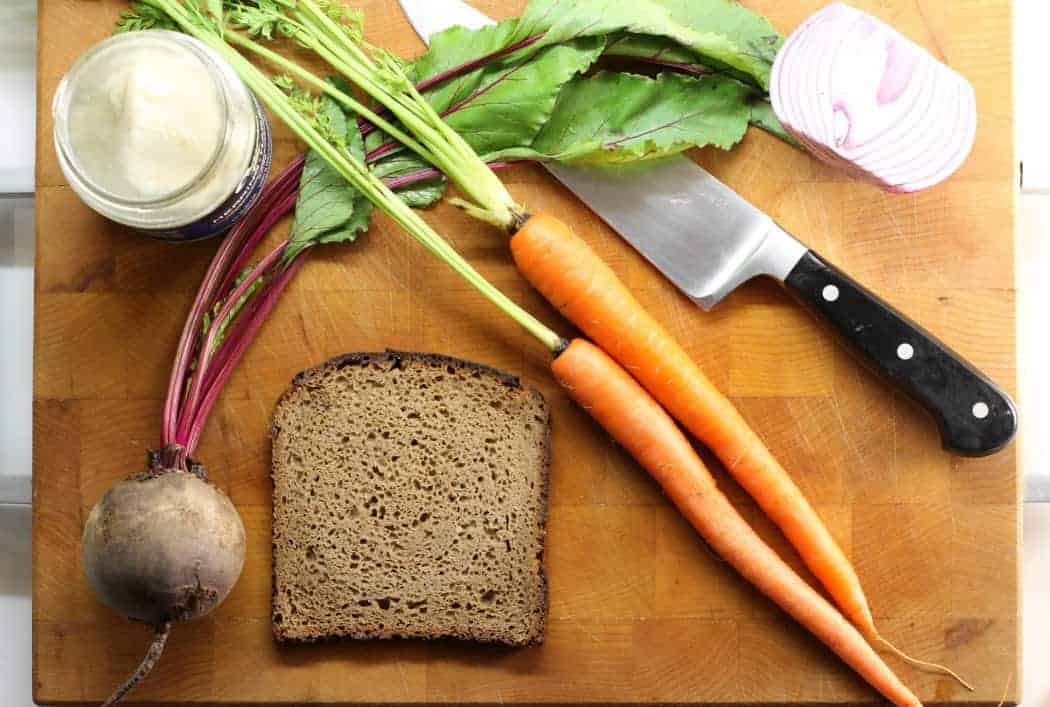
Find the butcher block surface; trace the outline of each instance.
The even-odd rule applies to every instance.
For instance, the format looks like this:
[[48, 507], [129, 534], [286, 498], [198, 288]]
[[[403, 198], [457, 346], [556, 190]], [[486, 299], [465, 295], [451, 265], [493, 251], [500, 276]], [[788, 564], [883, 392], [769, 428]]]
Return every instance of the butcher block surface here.
[[[710, 553], [645, 474], [553, 382], [544, 350], [387, 220], [380, 217], [358, 244], [317, 248], [234, 374], [206, 430], [199, 457], [245, 519], [248, 547], [245, 572], [226, 602], [208, 618], [176, 628], [159, 668], [129, 698], [142, 704], [459, 703], [604, 703], [835, 704], [876, 702], [876, 695], [834, 657]], [[517, 650], [442, 642], [389, 641], [280, 646], [271, 637], [269, 418], [275, 402], [296, 372], [343, 352], [390, 348], [448, 353], [508, 370], [546, 394], [553, 412], [553, 454], [547, 558], [551, 613], [544, 646]], [[543, 169], [527, 167], [501, 173], [519, 202], [560, 215], [583, 235], [736, 403], [797, 481], [855, 564], [884, 635], [915, 655], [949, 664], [977, 686], [976, 693], [886, 658], [927, 703], [1016, 701], [1019, 697], [1018, 471], [1013, 448], [986, 459], [958, 459], [942, 451], [932, 421], [856, 364], [821, 327], [772, 282], [750, 282], [709, 314], [698, 310]], [[99, 604], [86, 585], [79, 562], [79, 537], [87, 512], [114, 481], [143, 467], [147, 449], [157, 444], [167, 374], [184, 316], [217, 241], [175, 247], [148, 239], [96, 216], [70, 190], [58, 169], [51, 138], [50, 102], [61, 76], [85, 49], [107, 36], [124, 4], [119, 0], [40, 0], [34, 405], [33, 686], [39, 703], [98, 703], [138, 664], [149, 633]], [[968, 357], [1013, 394], [1015, 385], [1011, 16], [1009, 0], [855, 0], [853, 4], [888, 21], [968, 77], [978, 91], [979, 129], [974, 153], [952, 180], [917, 195], [889, 195], [849, 179], [756, 129], [732, 152], [698, 151], [694, 158], [789, 229]], [[572, 330], [514, 271], [504, 236], [443, 204], [427, 213], [427, 219], [506, 293], [564, 333]], [[371, 40], [408, 56], [423, 49], [393, 0], [359, 0]], [[824, 0], [746, 0], [788, 34]], [[793, 566], [801, 562], [746, 496], [717, 466], [715, 472], [732, 500]], [[277, 126], [274, 164], [283, 165], [302, 148]], [[489, 0], [476, 5], [496, 18], [517, 14], [525, 2]]]

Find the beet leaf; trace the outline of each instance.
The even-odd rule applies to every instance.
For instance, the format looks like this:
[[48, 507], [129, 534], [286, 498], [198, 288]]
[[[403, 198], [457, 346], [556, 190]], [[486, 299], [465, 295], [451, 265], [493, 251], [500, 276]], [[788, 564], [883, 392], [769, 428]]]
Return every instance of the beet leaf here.
[[767, 89], [772, 63], [782, 38], [765, 19], [730, 0], [570, 0], [532, 0], [519, 20], [511, 39], [516, 41], [539, 34], [544, 36], [532, 46], [533, 50], [587, 36], [604, 36], [622, 32], [666, 38], [695, 53], [701, 63], [732, 69], [762, 89]]
[[[285, 258], [289, 261], [295, 258], [303, 249], [315, 244], [354, 241], [361, 232], [367, 229], [373, 210], [372, 204], [358, 190], [349, 188], [345, 179], [317, 151], [311, 150], [307, 154], [300, 182], [299, 194]], [[330, 97], [321, 97], [319, 102], [334, 135], [344, 136], [343, 143], [350, 154], [360, 160], [364, 160], [364, 141], [354, 120], [348, 121], [341, 107]]]
[[[605, 37], [590, 37], [553, 46], [524, 57], [526, 49], [495, 60], [477, 70], [444, 83], [425, 94], [428, 101], [440, 114], [453, 109], [446, 116], [446, 122], [464, 137], [477, 152], [483, 153], [529, 143], [547, 121], [563, 85], [592, 66], [603, 50]], [[418, 82], [438, 73], [443, 69], [481, 55], [505, 34], [511, 23], [505, 22], [499, 25], [472, 31], [457, 27], [434, 36], [431, 50], [412, 66], [411, 77]]]
[[445, 190], [445, 179], [436, 171], [428, 178], [417, 180], [408, 178], [413, 175], [419, 175], [430, 168], [428, 164], [414, 155], [399, 153], [381, 160], [373, 166], [373, 172], [387, 183], [401, 199], [414, 208], [425, 208], [440, 200]]
[[555, 110], [532, 144], [526, 147], [508, 149], [485, 155], [486, 160], [513, 158], [599, 164], [624, 163], [667, 156], [697, 146], [713, 145], [726, 150], [741, 140], [747, 129], [752, 112], [747, 99], [754, 91], [743, 84], [720, 75], [698, 78], [675, 73], [664, 73], [654, 78], [631, 74], [601, 72], [590, 77], [573, 80], [564, 87]]

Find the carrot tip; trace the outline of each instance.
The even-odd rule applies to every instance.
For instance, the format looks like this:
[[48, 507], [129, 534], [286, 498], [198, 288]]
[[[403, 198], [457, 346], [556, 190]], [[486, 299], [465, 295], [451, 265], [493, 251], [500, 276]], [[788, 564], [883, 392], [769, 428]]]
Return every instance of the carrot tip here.
[[914, 658], [903, 652], [883, 637], [876, 631], [874, 637], [877, 642], [898, 657], [910, 665], [920, 669], [946, 675], [952, 678], [969, 691], [974, 692], [975, 688], [954, 671], [943, 665]]

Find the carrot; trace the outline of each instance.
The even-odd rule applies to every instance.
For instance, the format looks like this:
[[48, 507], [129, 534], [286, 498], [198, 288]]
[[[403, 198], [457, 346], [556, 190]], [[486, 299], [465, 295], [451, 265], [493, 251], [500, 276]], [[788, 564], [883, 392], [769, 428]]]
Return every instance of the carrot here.
[[542, 295], [625, 368], [678, 421], [709, 448], [780, 529], [843, 612], [869, 638], [915, 666], [949, 675], [972, 691], [973, 687], [945, 666], [910, 658], [883, 638], [875, 627], [870, 607], [855, 570], [805, 496], [731, 402], [711, 382], [675, 339], [646, 311], [608, 265], [564, 223], [547, 213], [528, 216], [509, 242], [518, 269]]
[[680, 429], [660, 405], [623, 368], [601, 349], [582, 339], [576, 339], [553, 361], [552, 371], [573, 398], [656, 479], [670, 499], [706, 542], [742, 575], [824, 643], [880, 693], [896, 705], [913, 707], [922, 703], [907, 689], [855, 628], [835, 608], [797, 575], [751, 528], [717, 487], [714, 479]]
[[867, 633], [874, 630], [870, 609], [855, 571], [809, 502], [740, 414], [667, 331], [646, 311], [612, 270], [568, 226], [550, 215], [538, 214], [530, 217], [511, 239], [511, 252], [520, 271], [558, 310], [626, 368], [673, 417], [710, 448], [784, 534], [845, 614]]

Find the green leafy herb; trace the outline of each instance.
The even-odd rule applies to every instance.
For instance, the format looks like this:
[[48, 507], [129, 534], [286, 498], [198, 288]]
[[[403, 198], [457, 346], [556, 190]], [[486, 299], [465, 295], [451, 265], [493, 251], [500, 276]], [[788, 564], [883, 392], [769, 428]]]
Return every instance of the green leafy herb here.
[[[432, 165], [457, 172], [456, 181], [501, 213], [495, 221], [507, 221], [501, 203], [512, 204], [506, 191], [478, 175], [460, 147], [432, 151], [405, 133], [425, 134], [432, 145], [440, 145], [449, 126], [466, 149], [489, 160], [531, 159], [610, 164], [650, 159], [707, 144], [727, 149], [741, 140], [749, 122], [787, 139], [761, 91], [746, 85], [765, 86], [780, 37], [766, 20], [728, 0], [532, 0], [522, 17], [474, 30], [454, 27], [433, 37], [430, 50], [410, 66], [362, 41], [360, 15], [331, 0], [201, 0], [184, 6], [199, 25], [219, 34], [218, 15], [253, 38], [288, 37], [318, 54], [374, 98], [401, 101], [394, 113], [407, 124], [387, 122], [356, 102], [346, 82], [322, 82], [287, 59], [232, 31], [225, 36], [233, 45], [256, 52], [288, 73], [272, 81], [289, 95], [290, 104], [336, 146], [358, 160], [367, 155], [373, 175], [386, 180], [409, 206], [425, 207], [440, 199], [446, 186], [442, 176], [430, 177]], [[288, 253], [289, 260], [311, 244], [352, 240], [367, 226], [371, 205], [313, 150], [306, 159]], [[588, 73], [603, 55], [675, 69], [653, 78], [607, 71]], [[445, 114], [445, 127], [421, 110], [408, 83], [454, 74], [424, 94], [428, 111]], [[167, 21], [150, 0], [122, 23], [129, 28]], [[348, 120], [346, 109], [377, 124], [362, 144], [355, 114]], [[320, 89], [330, 96], [321, 100], [301, 93], [296, 82]]]
[[177, 26], [167, 14], [151, 5], [137, 2], [130, 5], [130, 9], [122, 13], [114, 30], [114, 34], [152, 29], [178, 30]]
[[[334, 167], [314, 150], [310, 150], [306, 158], [300, 183], [300, 190], [285, 260], [290, 261], [303, 249], [316, 244], [354, 241], [368, 226], [373, 207], [360, 191], [350, 186]], [[355, 121], [348, 121], [341, 107], [332, 98], [322, 97], [319, 101], [320, 116], [318, 121], [355, 159], [364, 160], [364, 144]]]
[[287, 74], [283, 74], [272, 77], [273, 84], [286, 93], [290, 94], [296, 90], [297, 85], [292, 77]]
[[[314, 110], [308, 102], [286, 94], [266, 75], [234, 49], [234, 45], [262, 54], [286, 72], [324, 91], [396, 137], [399, 130], [337, 89], [286, 58], [266, 50], [234, 31], [221, 35], [196, 9], [195, 0], [146, 0], [176, 20], [181, 30], [196, 37], [218, 51], [232, 66], [245, 83], [271, 111], [369, 201], [495, 305], [552, 351], [562, 346], [562, 338], [512, 301], [487, 281], [414, 211], [399, 198], [351, 152], [351, 146], [361, 142], [339, 143], [333, 127], [339, 122], [322, 102], [323, 111]], [[449, 133], [449, 139], [456, 139], [456, 134], [439, 120], [424, 100], [421, 107], [429, 110], [429, 114], [418, 114], [419, 124]], [[355, 60], [355, 65], [345, 66], [364, 80], [377, 78], [374, 63]], [[318, 20], [315, 3], [310, 0], [298, 0], [298, 5], [307, 6], [313, 19]], [[485, 187], [491, 189], [504, 188], [495, 175]], [[409, 83], [405, 91], [409, 99], [419, 98]], [[327, 37], [334, 40], [335, 35], [328, 26]], [[382, 88], [370, 82], [369, 87], [375, 90]], [[360, 51], [352, 42], [347, 48]], [[388, 65], [387, 70], [395, 73], [395, 67]], [[407, 84], [408, 79], [401, 75], [399, 79]], [[402, 142], [414, 143], [408, 136]], [[419, 152], [426, 154], [426, 149], [419, 146]]]
[[[566, 132], [565, 117], [600, 123], [603, 109], [620, 101], [608, 97], [588, 105], [585, 101], [611, 86], [608, 75], [588, 76], [584, 73], [594, 65], [596, 47], [578, 44], [586, 37], [602, 40], [601, 56], [636, 61], [694, 75], [716, 74], [763, 86], [782, 38], [765, 19], [728, 0], [641, 0], [639, 4], [600, 0], [533, 0], [521, 19], [512, 19], [476, 30], [455, 27], [431, 37], [431, 49], [416, 62], [411, 73], [415, 80], [426, 80], [489, 55], [500, 55], [473, 70], [453, 77], [425, 94], [437, 111], [455, 110], [445, 118], [477, 152], [490, 157], [539, 155], [551, 159], [589, 159], [598, 148], [593, 141], [572, 148], [570, 137], [588, 134], [585, 130]], [[739, 105], [727, 105], [724, 99], [713, 102], [716, 111], [704, 125], [694, 110], [711, 102], [707, 95], [693, 102], [672, 89], [692, 90], [697, 83], [659, 78], [657, 87], [630, 76], [621, 83], [654, 101], [643, 109], [670, 123], [655, 135], [649, 148], [638, 149], [634, 141], [605, 146], [606, 158], [625, 161], [666, 154], [659, 141], [677, 132], [680, 136], [671, 143], [685, 145], [680, 135], [693, 131], [697, 145], [712, 144], [728, 147], [739, 140], [740, 115], [751, 111], [752, 123], [787, 141], [792, 142], [767, 104], [762, 91], [725, 88], [718, 98], [739, 97]], [[574, 62], [558, 62], [551, 49], [574, 46]], [[699, 52], [697, 46], [720, 46], [724, 52]], [[557, 113], [547, 107], [553, 93], [558, 92]], [[535, 150], [553, 144], [562, 151], [555, 154]], [[560, 132], [560, 139], [552, 142], [550, 136]], [[561, 36], [565, 43], [549, 45]], [[668, 121], [680, 109], [679, 120]], [[697, 34], [703, 35], [706, 43], [698, 43]], [[625, 102], [633, 103], [634, 95], [627, 95]]]
[[[445, 119], [476, 152], [484, 153], [530, 143], [549, 117], [562, 85], [592, 66], [602, 52], [604, 38], [587, 38], [548, 48], [532, 56], [524, 56], [524, 52], [512, 52], [484, 64], [478, 69], [441, 83], [426, 93], [426, 99], [435, 111], [446, 114]], [[502, 49], [513, 32], [516, 19], [474, 30], [454, 27], [433, 36], [431, 49], [406, 70], [414, 82], [424, 81], [490, 52]], [[426, 167], [426, 163], [408, 155], [398, 146], [374, 166], [376, 173], [384, 178], [402, 176]], [[443, 181], [429, 181], [422, 190], [397, 191], [415, 204], [427, 205], [443, 191]], [[391, 139], [377, 129], [366, 137], [366, 150], [370, 153]]]
[[[773, 26], [761, 15], [749, 10], [735, 0], [658, 0], [658, 4], [667, 8], [673, 21], [677, 24], [703, 34], [719, 35], [729, 39], [735, 50], [752, 59], [757, 67], [764, 68], [768, 80], [768, 69], [774, 61], [783, 39]], [[734, 62], [727, 61], [726, 57], [710, 56], [715, 60], [729, 67], [742, 68]], [[705, 52], [693, 47], [702, 56], [708, 56]], [[769, 82], [763, 82], [764, 88]]]
[[714, 145], [727, 150], [745, 135], [751, 113], [747, 100], [752, 90], [736, 81], [717, 75], [700, 78], [665, 72], [655, 78], [611, 72], [600, 72], [592, 76], [571, 81], [562, 91], [553, 114], [530, 146], [513, 148], [486, 155], [486, 159], [534, 159], [603, 164], [630, 162], [666, 156], [697, 146]]
[[254, 4], [250, 5], [240, 2], [226, 2], [225, 7], [228, 21], [233, 27], [245, 30], [250, 36], [271, 39], [286, 33], [282, 30], [284, 17], [280, 10], [279, 6], [275, 0], [256, 0]]

